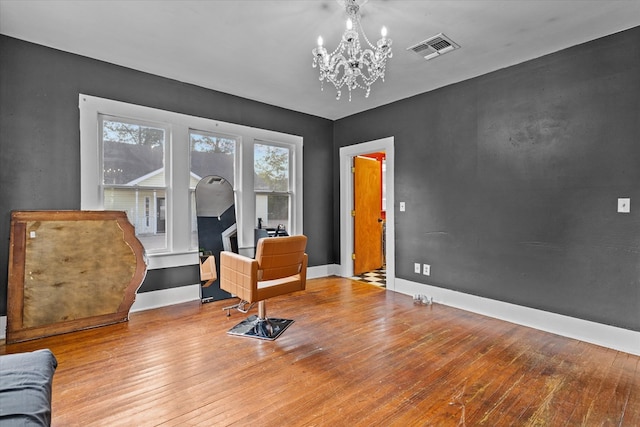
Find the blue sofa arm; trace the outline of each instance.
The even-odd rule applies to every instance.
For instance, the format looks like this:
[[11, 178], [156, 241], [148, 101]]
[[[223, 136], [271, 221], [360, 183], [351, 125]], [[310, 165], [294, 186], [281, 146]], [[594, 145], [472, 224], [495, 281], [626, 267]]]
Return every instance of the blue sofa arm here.
[[0, 426], [49, 426], [51, 422], [51, 403], [53, 375], [57, 367], [57, 360], [50, 350], [46, 349], [27, 353], [19, 353], [0, 356]]

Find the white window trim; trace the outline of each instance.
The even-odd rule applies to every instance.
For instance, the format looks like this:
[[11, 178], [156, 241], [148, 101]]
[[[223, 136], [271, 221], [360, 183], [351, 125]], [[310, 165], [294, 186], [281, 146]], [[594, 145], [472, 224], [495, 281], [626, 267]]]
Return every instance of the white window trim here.
[[292, 209], [290, 234], [301, 234], [303, 230], [302, 164], [303, 137], [203, 118], [81, 94], [79, 98], [80, 121], [81, 201], [81, 210], [104, 210], [100, 189], [100, 158], [98, 126], [99, 114], [167, 124], [171, 131], [167, 141], [168, 163], [166, 167], [167, 184], [166, 207], [168, 220], [167, 229], [167, 252], [149, 254], [149, 269], [173, 267], [198, 263], [198, 250], [190, 247], [190, 231], [191, 221], [189, 183], [190, 161], [189, 133], [191, 129], [232, 135], [238, 137], [239, 144], [236, 148], [236, 174], [234, 178], [238, 229], [238, 245], [241, 253], [252, 254], [254, 243], [255, 194], [253, 190], [253, 143], [270, 141], [292, 146]]

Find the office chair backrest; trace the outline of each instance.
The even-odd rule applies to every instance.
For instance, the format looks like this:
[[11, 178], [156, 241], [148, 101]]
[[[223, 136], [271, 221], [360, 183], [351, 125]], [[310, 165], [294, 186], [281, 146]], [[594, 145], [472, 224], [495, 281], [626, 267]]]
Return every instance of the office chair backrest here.
[[306, 247], [307, 237], [303, 235], [297, 235], [295, 236], [261, 238], [258, 242], [255, 259], [258, 261], [258, 280], [263, 281], [272, 280], [295, 275], [300, 273]]

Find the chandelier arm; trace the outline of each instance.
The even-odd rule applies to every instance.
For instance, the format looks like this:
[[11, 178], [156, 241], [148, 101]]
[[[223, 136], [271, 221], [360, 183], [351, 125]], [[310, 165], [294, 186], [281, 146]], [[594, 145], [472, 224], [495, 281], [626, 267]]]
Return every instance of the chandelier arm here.
[[342, 66], [346, 69], [348, 62], [346, 58], [341, 54], [337, 56], [333, 56], [330, 61], [328, 68], [333, 72], [338, 75], [337, 69], [341, 66]]
[[[348, 72], [349, 66], [346, 60], [338, 63], [335, 67], [332, 74], [334, 77], [330, 79], [334, 85], [335, 85], [337, 89], [341, 88], [348, 80]], [[342, 66], [342, 73], [341, 77], [339, 77], [341, 73], [340, 68]]]
[[360, 58], [362, 61], [366, 61], [368, 63], [375, 63], [375, 56], [374, 52], [370, 49], [365, 49], [361, 54]]

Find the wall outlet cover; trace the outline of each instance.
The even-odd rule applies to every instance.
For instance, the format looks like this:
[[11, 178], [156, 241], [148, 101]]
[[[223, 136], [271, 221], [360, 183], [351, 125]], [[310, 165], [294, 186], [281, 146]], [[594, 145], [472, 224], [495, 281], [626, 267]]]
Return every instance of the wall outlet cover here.
[[618, 198], [618, 213], [630, 213], [630, 198]]
[[423, 275], [430, 276], [430, 265], [428, 264], [423, 264]]

